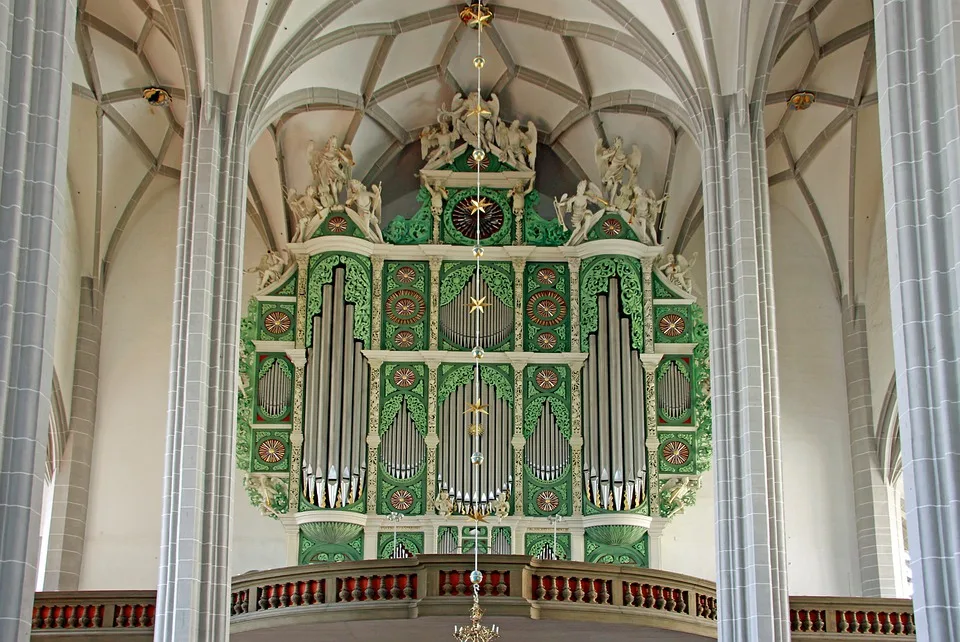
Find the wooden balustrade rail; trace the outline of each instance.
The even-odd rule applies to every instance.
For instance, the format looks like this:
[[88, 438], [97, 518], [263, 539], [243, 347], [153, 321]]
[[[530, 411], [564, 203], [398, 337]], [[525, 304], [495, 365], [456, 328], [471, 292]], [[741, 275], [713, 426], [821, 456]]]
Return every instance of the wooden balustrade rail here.
[[[472, 593], [468, 576], [473, 564], [468, 555], [431, 555], [402, 560], [377, 560], [294, 567], [246, 574], [234, 578], [231, 600], [231, 629], [237, 632], [281, 625], [277, 618], [290, 618], [298, 623], [330, 621], [352, 616], [339, 610], [363, 603], [364, 619], [396, 619], [463, 614], [463, 603]], [[601, 623], [633, 623], [716, 638], [717, 599], [714, 583], [664, 571], [560, 561], [545, 561], [516, 556], [481, 556], [484, 579], [479, 591], [490, 616], [527, 616], [538, 619], [576, 619], [576, 609], [582, 609], [584, 618]], [[114, 639], [120, 628], [131, 634], [147, 634], [153, 627], [155, 591], [111, 591], [107, 592], [43, 592], [36, 595], [33, 619], [34, 638], [78, 634], [90, 640], [101, 630]], [[794, 640], [844, 640], [860, 638], [894, 637], [906, 640], [915, 639], [912, 606], [909, 600], [826, 597], [793, 597], [790, 601], [790, 622]]]

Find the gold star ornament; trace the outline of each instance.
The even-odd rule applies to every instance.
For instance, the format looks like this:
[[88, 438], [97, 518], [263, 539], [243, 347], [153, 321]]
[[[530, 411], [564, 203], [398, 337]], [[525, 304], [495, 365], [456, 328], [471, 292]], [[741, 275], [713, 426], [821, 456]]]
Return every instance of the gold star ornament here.
[[486, 302], [486, 296], [485, 296], [478, 299], [473, 297], [470, 298], [469, 311], [470, 315], [477, 311], [480, 314], [484, 314], [485, 308], [490, 307], [492, 304]]
[[492, 11], [479, 2], [475, 2], [463, 8], [459, 13], [461, 19], [468, 27], [481, 29], [489, 24], [493, 17]]
[[471, 215], [477, 215], [480, 213], [486, 213], [486, 208], [489, 204], [485, 197], [481, 199], [471, 199], [470, 203]]
[[472, 413], [477, 414], [488, 414], [488, 404], [485, 404], [478, 400], [472, 404], [468, 404], [468, 408], [464, 414], [468, 414]]

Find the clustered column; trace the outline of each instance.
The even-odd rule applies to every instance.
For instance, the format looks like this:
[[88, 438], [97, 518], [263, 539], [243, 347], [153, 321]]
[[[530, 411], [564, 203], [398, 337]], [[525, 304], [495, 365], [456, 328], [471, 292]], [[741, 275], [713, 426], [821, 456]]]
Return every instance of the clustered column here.
[[202, 103], [198, 97], [188, 97], [180, 197], [180, 215], [173, 315], [173, 341], [161, 528], [160, 572], [156, 611], [155, 640], [169, 642], [226, 640], [229, 634], [228, 601], [230, 596], [229, 555], [235, 444], [241, 280], [246, 180], [246, 138], [236, 127], [227, 96], [211, 92]]
[[0, 537], [0, 640], [16, 642], [29, 640], [39, 541], [39, 524], [53, 376], [52, 350], [54, 339], [62, 222], [65, 217], [67, 139], [69, 130], [70, 82], [76, 14], [75, 1], [39, 2], [35, 0], [7, 0], [0, 4], [0, 145], [0, 359]]
[[876, 35], [881, 144], [897, 393], [900, 421], [908, 536], [913, 574], [914, 606], [918, 641], [960, 640], [960, 179], [960, 114], [957, 109], [960, 93], [960, 4], [955, 0], [875, 0]]
[[718, 576], [718, 631], [720, 641], [783, 642], [789, 639], [789, 626], [780, 460], [775, 324], [771, 262], [770, 218], [761, 101], [752, 102], [743, 114], [734, 95], [717, 98], [719, 112], [709, 121], [703, 135], [704, 213], [708, 265], [707, 269], [715, 460]]

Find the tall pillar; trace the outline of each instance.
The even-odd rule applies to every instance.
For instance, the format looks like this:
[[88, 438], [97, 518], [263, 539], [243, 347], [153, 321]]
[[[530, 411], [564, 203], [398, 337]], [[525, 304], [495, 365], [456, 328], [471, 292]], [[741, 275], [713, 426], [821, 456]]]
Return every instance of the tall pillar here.
[[880, 468], [873, 417], [867, 338], [866, 314], [864, 306], [851, 304], [845, 300], [843, 314], [843, 339], [848, 411], [853, 477], [854, 502], [861, 580], [861, 592], [864, 597], [897, 597], [895, 559], [891, 527], [892, 519], [889, 487]]
[[173, 339], [164, 480], [159, 581], [156, 611], [155, 641], [172, 642], [227, 640], [229, 630], [230, 577], [228, 555], [231, 525], [236, 419], [241, 279], [246, 183], [246, 140], [243, 131], [237, 132], [226, 96], [210, 92], [203, 103], [188, 96], [184, 142], [173, 319]]
[[752, 102], [743, 114], [734, 96], [717, 98], [719, 110], [704, 133], [704, 213], [708, 266], [708, 316], [710, 336], [716, 488], [716, 511], [718, 567], [718, 633], [722, 642], [779, 642], [789, 640], [789, 625], [780, 459], [778, 390], [769, 207], [761, 100]]
[[914, 592], [913, 598], [918, 640], [960, 640], [960, 181], [960, 114], [957, 109], [960, 93], [960, 3], [956, 0], [875, 0], [881, 146], [898, 408], [900, 417], [907, 524]]
[[100, 352], [102, 333], [103, 295], [93, 277], [82, 277], [80, 287], [80, 304], [69, 430], [60, 465], [56, 473], [43, 590], [78, 590], [83, 555], [98, 396]]
[[39, 527], [53, 375], [52, 355], [54, 339], [62, 222], [65, 212], [67, 139], [69, 130], [70, 83], [76, 11], [75, 1], [38, 3], [34, 0], [6, 0], [0, 4], [0, 588], [0, 640], [21, 641], [29, 640], [39, 549]]

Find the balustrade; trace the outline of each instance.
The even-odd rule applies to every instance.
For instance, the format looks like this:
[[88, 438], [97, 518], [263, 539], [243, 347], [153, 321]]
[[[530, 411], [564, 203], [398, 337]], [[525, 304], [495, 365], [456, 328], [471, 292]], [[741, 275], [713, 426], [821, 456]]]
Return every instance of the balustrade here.
[[[717, 610], [715, 587], [711, 582], [655, 570], [508, 556], [482, 555], [479, 566], [485, 577], [479, 591], [489, 616], [525, 614], [535, 619], [571, 618], [570, 608], [592, 608], [592, 619], [603, 613], [602, 622], [628, 624], [632, 622], [645, 625], [715, 637]], [[298, 624], [351, 617], [348, 612], [337, 614], [336, 609], [357, 603], [367, 603], [364, 618], [395, 619], [404, 602], [418, 604], [403, 617], [448, 614], [453, 599], [472, 595], [464, 555], [429, 555], [416, 558], [352, 562], [293, 567], [235, 577], [230, 608], [235, 632], [277, 626], [285, 613], [297, 613]], [[57, 592], [37, 593], [33, 615], [34, 638], [80, 635], [79, 639], [89, 640], [101, 630], [115, 640], [119, 628], [131, 635], [147, 636], [153, 627], [155, 591], [113, 591], [109, 592]], [[793, 640], [842, 640], [883, 636], [915, 640], [912, 604], [906, 600], [827, 597], [793, 597], [790, 603], [790, 621]]]

